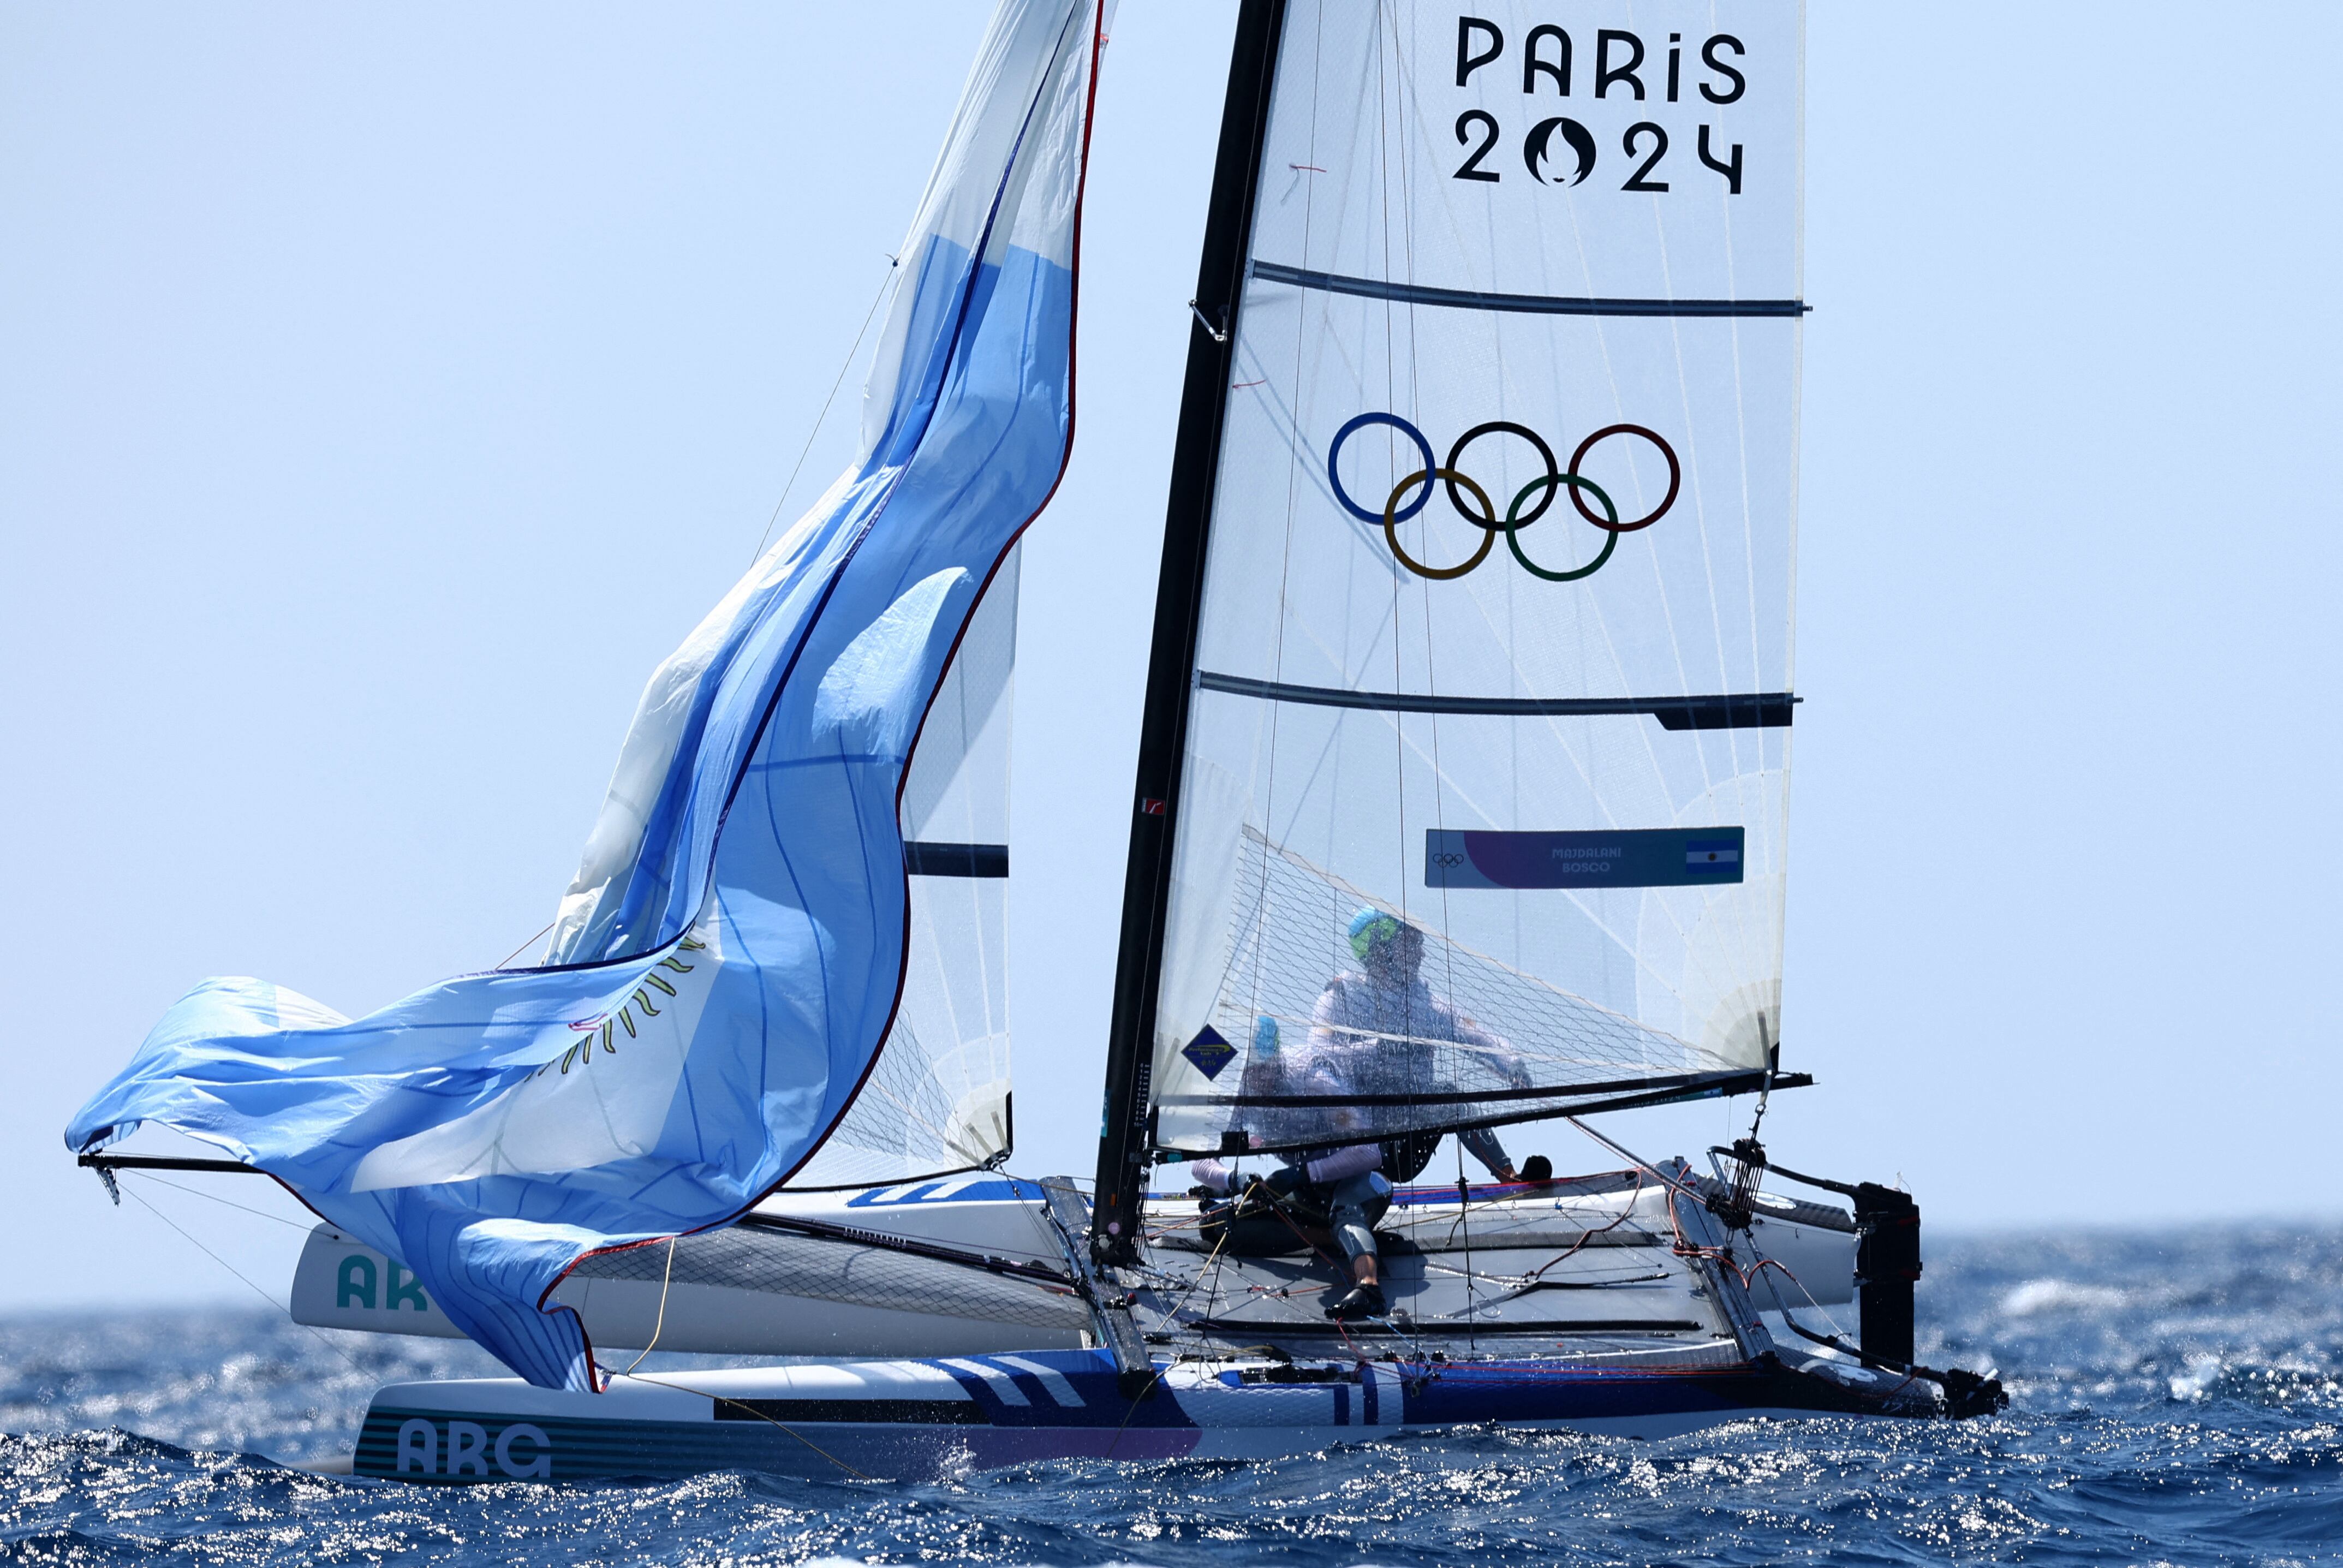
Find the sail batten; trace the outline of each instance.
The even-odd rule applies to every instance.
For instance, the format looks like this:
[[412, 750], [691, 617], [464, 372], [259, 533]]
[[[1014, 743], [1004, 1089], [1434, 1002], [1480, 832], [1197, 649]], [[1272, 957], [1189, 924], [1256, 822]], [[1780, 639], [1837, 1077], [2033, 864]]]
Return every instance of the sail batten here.
[[1810, 313], [1812, 307], [1798, 299], [1752, 299], [1607, 298], [1491, 293], [1332, 274], [1256, 260], [1250, 266], [1251, 276], [1269, 282], [1393, 302], [1485, 311], [1581, 316], [1718, 317], [1796, 317]]
[[1630, 715], [1655, 717], [1665, 729], [1782, 727], [1793, 722], [1793, 706], [1801, 699], [1787, 692], [1657, 697], [1579, 698], [1479, 697], [1303, 686], [1201, 670], [1196, 678], [1199, 689], [1276, 701], [1394, 711], [1497, 717]]
[[916, 877], [999, 879], [1008, 877], [1009, 849], [1006, 844], [909, 841], [905, 843], [905, 866], [908, 874]]

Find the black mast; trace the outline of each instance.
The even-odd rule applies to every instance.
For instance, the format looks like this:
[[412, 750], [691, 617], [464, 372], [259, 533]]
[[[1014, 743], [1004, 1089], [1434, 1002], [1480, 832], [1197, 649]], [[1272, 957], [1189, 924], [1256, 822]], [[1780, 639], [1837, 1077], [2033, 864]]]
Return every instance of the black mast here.
[[1131, 1259], [1151, 1144], [1147, 1119], [1155, 1008], [1211, 513], [1259, 174], [1285, 0], [1242, 0], [1235, 36], [1195, 297], [1182, 403], [1177, 430], [1141, 730], [1091, 1228], [1091, 1248], [1101, 1262]]

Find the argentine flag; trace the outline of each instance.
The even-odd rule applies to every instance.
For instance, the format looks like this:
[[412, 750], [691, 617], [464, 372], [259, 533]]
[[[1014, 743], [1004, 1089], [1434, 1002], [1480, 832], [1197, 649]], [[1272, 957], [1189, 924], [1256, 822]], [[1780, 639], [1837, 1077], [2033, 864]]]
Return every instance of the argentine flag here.
[[[544, 1303], [583, 1256], [728, 1223], [802, 1166], [837, 1126], [870, 1074], [902, 987], [908, 890], [897, 804], [909, 752], [986, 582], [1054, 489], [1071, 448], [1076, 235], [1101, 30], [1097, 0], [1001, 0], [901, 256], [900, 284], [865, 393], [864, 446], [853, 467], [759, 559], [650, 680], [541, 967], [458, 976], [357, 1020], [257, 979], [207, 980], [170, 1009], [125, 1070], [72, 1119], [65, 1141], [85, 1152], [158, 1121], [278, 1178], [319, 1216], [409, 1269], [458, 1326], [533, 1383], [584, 1391], [602, 1384], [578, 1315]], [[623, 598], [629, 563], [615, 560], [610, 592]], [[807, 244], [829, 243], [808, 214]]]
[[1685, 865], [1688, 874], [1731, 876], [1737, 880], [1741, 859], [1741, 844], [1735, 839], [1692, 839], [1686, 843]]

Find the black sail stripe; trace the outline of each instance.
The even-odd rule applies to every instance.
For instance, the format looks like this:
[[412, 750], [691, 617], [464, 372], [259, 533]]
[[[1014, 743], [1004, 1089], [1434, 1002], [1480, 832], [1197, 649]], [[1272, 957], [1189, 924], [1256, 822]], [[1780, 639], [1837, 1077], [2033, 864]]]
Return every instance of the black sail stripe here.
[[905, 869], [913, 876], [968, 878], [1006, 878], [1009, 874], [1009, 849], [1005, 845], [920, 841], [906, 841], [903, 845]]
[[1799, 299], [1689, 299], [1537, 296], [1463, 290], [1348, 276], [1255, 259], [1249, 269], [1255, 278], [1327, 292], [1411, 304], [1514, 313], [1617, 317], [1800, 317], [1813, 308]]
[[1441, 694], [1366, 691], [1289, 684], [1200, 670], [1195, 678], [1200, 689], [1298, 704], [1386, 711], [1493, 717], [1648, 715], [1670, 730], [1786, 727], [1792, 724], [1794, 705], [1802, 700], [1788, 692], [1651, 697], [1544, 699], [1445, 696]]

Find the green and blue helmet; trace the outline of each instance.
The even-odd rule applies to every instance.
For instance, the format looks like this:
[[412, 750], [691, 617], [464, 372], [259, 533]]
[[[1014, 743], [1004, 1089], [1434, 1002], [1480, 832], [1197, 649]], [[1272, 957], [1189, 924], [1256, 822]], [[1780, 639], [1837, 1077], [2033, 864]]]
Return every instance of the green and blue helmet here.
[[1375, 943], [1394, 940], [1404, 928], [1399, 918], [1372, 907], [1358, 910], [1348, 922], [1347, 932], [1349, 943], [1356, 958], [1363, 963]]

